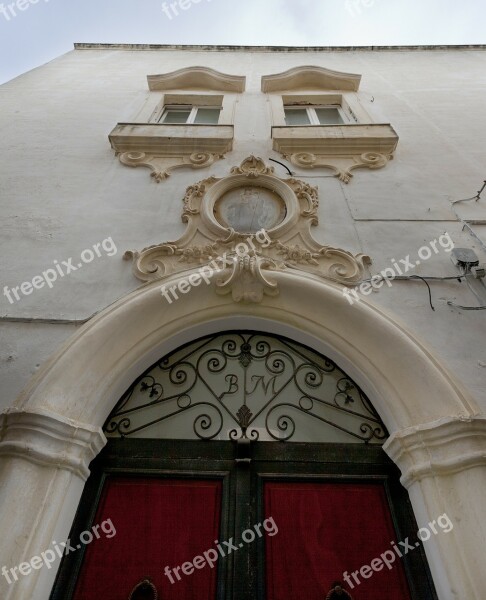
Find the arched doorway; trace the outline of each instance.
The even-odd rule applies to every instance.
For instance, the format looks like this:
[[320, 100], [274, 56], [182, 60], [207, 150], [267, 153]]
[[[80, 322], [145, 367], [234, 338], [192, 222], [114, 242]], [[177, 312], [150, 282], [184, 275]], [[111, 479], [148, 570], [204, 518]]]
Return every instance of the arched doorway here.
[[[102, 428], [114, 405], [135, 379], [161, 357], [202, 336], [235, 328], [263, 331], [287, 337], [326, 355], [348, 374], [369, 397], [391, 435], [382, 447], [402, 472], [401, 482], [408, 490], [417, 521], [421, 527], [446, 513], [457, 526], [446, 536], [432, 536], [425, 547], [439, 600], [467, 598], [482, 599], [485, 573], [480, 561], [484, 544], [483, 496], [484, 480], [484, 441], [486, 422], [473, 398], [431, 350], [394, 318], [363, 300], [353, 306], [343, 300], [340, 287], [289, 271], [272, 274], [281, 289], [278, 298], [264, 298], [260, 304], [235, 304], [230, 296], [217, 296], [211, 287], [200, 287], [198, 294], [185, 295], [168, 307], [161, 304], [160, 286], [156, 283], [144, 286], [115, 303], [78, 330], [30, 382], [11, 408], [3, 416], [2, 438], [0, 442], [1, 470], [0, 505], [6, 516], [0, 522], [3, 543], [0, 548], [1, 564], [14, 567], [46, 550], [55, 541], [67, 539], [89, 472], [89, 465], [106, 443]], [[49, 599], [58, 565], [34, 571], [11, 586], [2, 581], [0, 589], [7, 600], [15, 600], [20, 596]]]
[[[178, 348], [151, 366], [126, 391], [104, 424], [109, 443], [93, 464], [70, 539], [73, 547], [82, 546], [64, 559], [51, 598], [67, 600], [150, 598], [186, 600], [278, 600], [285, 597], [318, 600], [328, 595], [337, 597], [374, 600], [379, 590], [395, 600], [433, 600], [436, 596], [421, 544], [407, 494], [398, 482], [399, 472], [381, 448], [389, 433], [365, 394], [332, 360], [301, 344], [281, 336], [242, 330], [209, 335]], [[112, 524], [107, 536], [97, 535], [90, 546], [79, 542], [100, 523]]]

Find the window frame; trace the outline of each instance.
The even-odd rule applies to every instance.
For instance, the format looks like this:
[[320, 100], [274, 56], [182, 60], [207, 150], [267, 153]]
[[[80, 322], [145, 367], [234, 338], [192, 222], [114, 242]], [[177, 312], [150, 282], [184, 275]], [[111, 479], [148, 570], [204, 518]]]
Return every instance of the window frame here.
[[[310, 106], [296, 105], [284, 105], [285, 122], [287, 126], [292, 127], [329, 126], [336, 125], [340, 126], [352, 124], [353, 120], [349, 114], [345, 110], [341, 104], [318, 104]], [[331, 109], [329, 108], [337, 109], [343, 123], [335, 124], [322, 124], [319, 120], [316, 110], [321, 109]], [[287, 111], [295, 111], [297, 110], [306, 110], [310, 123], [303, 125], [287, 125]]]
[[[178, 124], [187, 125], [218, 125], [221, 117], [222, 106], [206, 105], [183, 105], [179, 104], [177, 105], [164, 105], [160, 118], [156, 122], [159, 124], [180, 125]], [[209, 109], [218, 111], [218, 119], [217, 123], [195, 123], [199, 109]], [[175, 111], [186, 112], [190, 110], [189, 116], [185, 122], [177, 123], [165, 123], [165, 119], [169, 111]]]

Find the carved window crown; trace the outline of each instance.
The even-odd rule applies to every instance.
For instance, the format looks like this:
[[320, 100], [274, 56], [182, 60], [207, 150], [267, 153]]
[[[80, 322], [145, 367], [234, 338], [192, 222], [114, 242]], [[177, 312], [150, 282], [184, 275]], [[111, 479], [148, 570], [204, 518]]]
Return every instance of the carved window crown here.
[[147, 76], [148, 84], [150, 91], [181, 90], [183, 89], [202, 90], [212, 90], [233, 93], [244, 93], [246, 86], [246, 76], [228, 75], [207, 67], [188, 67], [169, 73], [157, 75], [151, 75]]
[[321, 67], [313, 66], [299, 66], [291, 69], [282, 73], [275, 74], [262, 77], [262, 92], [267, 93], [273, 93], [291, 90], [339, 90], [358, 91], [361, 80], [361, 75], [335, 71]]

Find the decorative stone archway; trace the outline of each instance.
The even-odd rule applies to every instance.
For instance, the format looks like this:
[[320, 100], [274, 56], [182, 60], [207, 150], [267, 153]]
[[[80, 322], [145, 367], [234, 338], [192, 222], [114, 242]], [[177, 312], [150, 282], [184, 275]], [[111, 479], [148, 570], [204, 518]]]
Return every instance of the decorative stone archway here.
[[[230, 296], [216, 295], [212, 285], [202, 285], [169, 305], [160, 294], [160, 281], [144, 286], [103, 311], [77, 332], [32, 380], [11, 408], [4, 412], [1, 443], [0, 493], [2, 546], [0, 563], [12, 568], [49, 548], [52, 541], [67, 538], [88, 472], [88, 464], [106, 443], [101, 427], [117, 400], [134, 379], [161, 356], [202, 335], [227, 329], [250, 329], [283, 335], [314, 348], [332, 359], [355, 380], [370, 398], [391, 434], [384, 448], [403, 472], [403, 483], [408, 488], [418, 523], [425, 525], [446, 512], [456, 526], [448, 536], [435, 536], [425, 545], [440, 600], [471, 598], [480, 600], [486, 581], [481, 563], [485, 525], [482, 510], [484, 493], [486, 421], [469, 395], [420, 341], [392, 318], [364, 300], [352, 306], [343, 298], [341, 286], [319, 280], [315, 275], [285, 271], [271, 273], [281, 290], [278, 297], [264, 296], [260, 304], [235, 304]], [[33, 598], [47, 600], [56, 571], [44, 568], [22, 578], [14, 587], [0, 581], [2, 596], [8, 600]], [[164, 283], [177, 283], [192, 272], [170, 276]]]

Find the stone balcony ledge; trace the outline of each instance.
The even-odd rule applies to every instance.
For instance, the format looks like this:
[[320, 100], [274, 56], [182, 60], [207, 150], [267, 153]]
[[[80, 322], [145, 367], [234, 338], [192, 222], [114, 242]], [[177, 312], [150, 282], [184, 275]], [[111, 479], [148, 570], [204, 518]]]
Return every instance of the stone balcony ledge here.
[[176, 154], [209, 153], [222, 155], [233, 149], [234, 129], [233, 125], [200, 125], [156, 124], [118, 123], [109, 136], [110, 144], [117, 154], [128, 152], [140, 152], [156, 154], [162, 156], [170, 156]]

